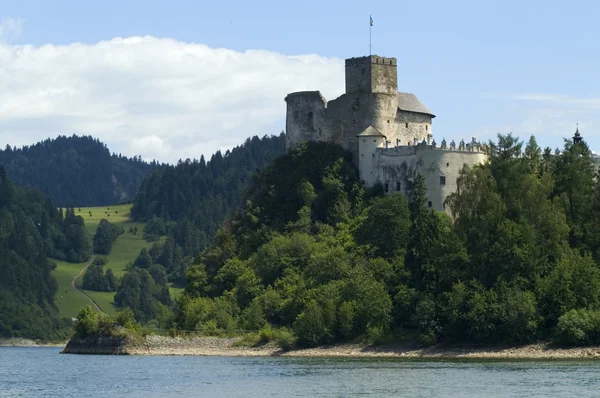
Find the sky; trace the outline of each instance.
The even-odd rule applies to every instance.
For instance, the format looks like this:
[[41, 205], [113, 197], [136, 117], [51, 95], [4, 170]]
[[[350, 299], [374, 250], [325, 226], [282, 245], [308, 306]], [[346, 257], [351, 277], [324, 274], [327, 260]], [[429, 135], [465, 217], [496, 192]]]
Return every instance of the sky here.
[[577, 126], [592, 150], [600, 151], [600, 50], [599, 2], [574, 0], [401, 1], [305, 0], [301, 2], [205, 0], [138, 1], [0, 0], [0, 145], [23, 146], [57, 135], [91, 135], [104, 141], [112, 152], [173, 163], [179, 159], [198, 158], [242, 144], [247, 137], [279, 134], [285, 127], [285, 95], [293, 91], [318, 90], [330, 101], [344, 92], [344, 59], [369, 54], [369, 15], [373, 16], [372, 53], [397, 58], [399, 91], [414, 93], [436, 115], [432, 129], [436, 141], [475, 137], [484, 142], [500, 133], [512, 133], [525, 141], [534, 134], [540, 146], [562, 147], [564, 139], [572, 136]]

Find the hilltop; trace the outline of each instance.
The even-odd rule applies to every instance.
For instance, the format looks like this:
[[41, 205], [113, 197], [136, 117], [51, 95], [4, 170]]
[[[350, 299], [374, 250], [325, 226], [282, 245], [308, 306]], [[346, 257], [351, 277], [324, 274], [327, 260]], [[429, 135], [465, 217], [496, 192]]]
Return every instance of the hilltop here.
[[30, 146], [19, 148], [11, 148], [8, 144], [4, 150], [0, 150], [0, 165], [4, 166], [12, 180], [18, 185], [27, 188], [36, 188], [51, 199], [55, 205], [63, 207], [70, 206], [94, 206], [115, 204], [133, 199], [144, 176], [161, 165], [155, 162], [148, 163], [136, 156], [132, 158], [110, 153], [106, 145], [91, 136], [59, 136], [54, 139], [47, 139]]

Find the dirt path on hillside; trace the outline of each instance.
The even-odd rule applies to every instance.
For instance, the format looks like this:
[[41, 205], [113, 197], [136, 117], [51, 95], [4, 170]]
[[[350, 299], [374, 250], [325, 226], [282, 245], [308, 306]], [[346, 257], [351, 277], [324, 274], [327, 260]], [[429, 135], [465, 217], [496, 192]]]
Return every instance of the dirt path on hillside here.
[[76, 285], [76, 279], [83, 275], [89, 266], [91, 265], [95, 258], [95, 256], [92, 256], [89, 262], [80, 270], [78, 274], [74, 276], [71, 282], [71, 286], [91, 301], [93, 305], [96, 309], [97, 310], [103, 313], [105, 313], [104, 312], [94, 300], [83, 291], [79, 289]]

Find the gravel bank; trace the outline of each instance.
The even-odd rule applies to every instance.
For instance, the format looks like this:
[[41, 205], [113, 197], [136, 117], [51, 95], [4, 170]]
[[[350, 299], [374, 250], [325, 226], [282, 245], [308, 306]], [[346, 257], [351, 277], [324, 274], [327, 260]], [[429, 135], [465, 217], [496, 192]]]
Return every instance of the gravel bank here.
[[516, 347], [486, 346], [440, 346], [424, 348], [409, 344], [404, 345], [364, 346], [352, 344], [342, 344], [323, 347], [285, 351], [273, 346], [257, 347], [236, 347], [239, 338], [197, 337], [185, 338], [175, 338], [160, 336], [147, 336], [143, 342], [124, 341], [120, 344], [107, 341], [102, 345], [97, 342], [70, 342], [63, 352], [67, 353], [90, 354], [155, 355], [194, 356], [281, 356], [304, 357], [408, 358], [455, 359], [600, 359], [600, 347], [558, 348], [542, 343]]

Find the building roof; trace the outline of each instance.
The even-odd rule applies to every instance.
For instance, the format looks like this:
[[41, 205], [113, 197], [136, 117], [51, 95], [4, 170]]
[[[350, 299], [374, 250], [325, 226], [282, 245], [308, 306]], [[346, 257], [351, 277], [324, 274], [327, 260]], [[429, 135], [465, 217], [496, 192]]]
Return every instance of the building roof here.
[[397, 92], [398, 107], [400, 110], [426, 114], [435, 117], [435, 116], [413, 93], [407, 93]]
[[384, 137], [387, 137], [373, 127], [371, 126], [368, 127], [356, 136], [377, 136], [386, 138]]

